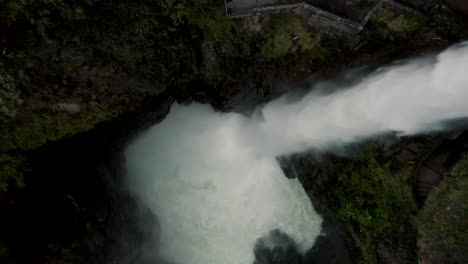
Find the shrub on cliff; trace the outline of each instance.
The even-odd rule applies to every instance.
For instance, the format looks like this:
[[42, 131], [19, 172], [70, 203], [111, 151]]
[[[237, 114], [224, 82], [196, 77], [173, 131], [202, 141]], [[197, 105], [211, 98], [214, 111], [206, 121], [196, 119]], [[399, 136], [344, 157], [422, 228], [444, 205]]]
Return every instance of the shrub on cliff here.
[[388, 165], [381, 166], [371, 153], [367, 153], [362, 159], [336, 165], [343, 171], [344, 177], [337, 187], [332, 198], [334, 200], [333, 205], [339, 219], [345, 224], [346, 228], [355, 242], [358, 249], [361, 263], [375, 263], [375, 251], [373, 242], [383, 231], [399, 227], [399, 224], [404, 220], [417, 208], [411, 192], [411, 175], [409, 169], [403, 170], [394, 176], [390, 171]]
[[390, 33], [404, 36], [417, 30], [424, 22], [423, 20], [415, 15], [410, 14], [403, 12], [395, 10], [389, 7], [384, 7], [379, 10], [372, 16], [371, 21], [375, 23], [382, 28], [386, 28]]
[[459, 15], [447, 9], [443, 9], [432, 16], [427, 25], [434, 30], [439, 35], [453, 42], [462, 40], [466, 40], [468, 37], [468, 21], [466, 18]]
[[418, 227], [419, 237], [418, 246], [422, 260], [426, 263], [464, 263], [468, 258], [468, 158], [468, 154], [465, 154], [462, 158], [453, 168], [451, 173], [444, 178], [440, 185], [432, 191], [426, 201], [424, 206], [417, 216], [416, 221]]
[[0, 114], [6, 115], [8, 117], [14, 117], [18, 108], [22, 102], [20, 95], [20, 90], [16, 86], [15, 80], [10, 76], [3, 66], [3, 65], [0, 61]]

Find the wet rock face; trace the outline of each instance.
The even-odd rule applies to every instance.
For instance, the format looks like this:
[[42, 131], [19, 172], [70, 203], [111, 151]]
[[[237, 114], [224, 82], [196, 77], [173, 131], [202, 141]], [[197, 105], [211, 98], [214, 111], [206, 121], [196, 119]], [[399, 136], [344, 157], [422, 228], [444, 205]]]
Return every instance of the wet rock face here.
[[292, 238], [287, 235], [279, 230], [274, 230], [265, 236], [257, 240], [254, 249], [254, 254], [256, 259], [254, 264], [300, 264], [304, 262], [302, 262], [300, 254], [298, 253], [296, 245]]
[[15, 263], [70, 263], [85, 264], [119, 263], [123, 264], [134, 263], [160, 263], [150, 254], [154, 251], [155, 241], [159, 229], [156, 216], [126, 191], [123, 179], [125, 171], [122, 151], [127, 141], [140, 132], [143, 128], [162, 121], [167, 113], [172, 100], [170, 96], [165, 95], [158, 100], [148, 101], [148, 108], [125, 114], [116, 120], [103, 124], [91, 131], [78, 134], [73, 137], [45, 145], [29, 154], [31, 171], [25, 176], [26, 188], [17, 192], [14, 207], [0, 203], [2, 214], [0, 221], [0, 242], [7, 243], [9, 253], [15, 259]]
[[353, 263], [353, 247], [350, 239], [346, 233], [343, 226], [337, 219], [335, 215], [323, 199], [316, 199], [322, 197], [328, 192], [333, 192], [333, 187], [339, 180], [342, 175], [332, 164], [333, 157], [330, 155], [320, 154], [309, 152], [278, 158], [278, 161], [287, 178], [299, 178], [303, 186], [308, 193], [315, 210], [320, 214], [323, 220], [322, 225], [322, 235], [317, 238], [313, 246], [301, 259], [301, 263], [308, 264], [344, 264]]
[[407, 222], [400, 225], [398, 231], [393, 230], [386, 232], [379, 237], [376, 242], [376, 254], [380, 264], [404, 263], [407, 264], [413, 263], [414, 264], [418, 263], [417, 250], [415, 246], [417, 238], [417, 233], [414, 227], [409, 220]]
[[446, 0], [447, 3], [449, 7], [458, 13], [463, 14], [463, 15], [468, 17], [468, 1], [464, 0]]
[[219, 59], [217, 55], [217, 53], [215, 49], [215, 45], [211, 42], [210, 41], [206, 41], [201, 44], [201, 50], [203, 55], [203, 59], [202, 64], [205, 67], [207, 72], [215, 72], [219, 71], [219, 67], [220, 67], [219, 63]]
[[310, 195], [314, 208], [321, 216], [323, 218], [322, 227], [322, 235], [317, 238], [313, 246], [302, 258], [302, 264], [349, 264], [354, 263], [353, 246], [341, 223], [337, 220], [335, 214], [329, 209], [327, 205]]

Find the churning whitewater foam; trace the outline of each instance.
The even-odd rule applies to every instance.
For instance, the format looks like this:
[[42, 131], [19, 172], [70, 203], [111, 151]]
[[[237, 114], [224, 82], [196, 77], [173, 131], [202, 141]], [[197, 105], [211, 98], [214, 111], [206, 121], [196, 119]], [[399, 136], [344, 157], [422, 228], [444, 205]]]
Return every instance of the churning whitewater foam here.
[[215, 113], [208, 105], [197, 105], [185, 106], [174, 105], [163, 123], [154, 127], [132, 145], [127, 151], [128, 167], [134, 183], [134, 189], [157, 215], [161, 227], [160, 248], [161, 257], [175, 263], [186, 264], [253, 263], [253, 250], [256, 240], [273, 229], [279, 229], [291, 236], [299, 245], [303, 252], [312, 246], [314, 239], [320, 232], [321, 219], [314, 211], [306, 194], [298, 180], [288, 180], [283, 174], [274, 156], [258, 156], [241, 136], [247, 119], [240, 115]]
[[292, 102], [282, 99], [273, 102], [260, 109], [262, 121], [232, 113], [228, 114], [218, 113], [205, 105], [173, 106], [170, 113], [162, 123], [153, 127], [129, 146], [126, 152], [129, 184], [133, 193], [143, 200], [157, 215], [161, 228], [158, 254], [169, 262], [180, 264], [250, 264], [254, 261], [253, 249], [257, 239], [276, 229], [286, 234], [294, 240], [302, 254], [309, 249], [320, 232], [321, 218], [313, 209], [307, 195], [298, 181], [286, 179], [274, 157], [313, 148], [325, 148], [330, 145], [348, 143], [389, 131], [398, 131], [403, 134], [413, 134], [430, 130], [443, 129], [442, 120], [468, 117], [468, 45], [457, 45], [435, 57], [417, 60], [401, 65], [381, 69], [346, 90], [326, 95], [312, 92], [298, 101]]

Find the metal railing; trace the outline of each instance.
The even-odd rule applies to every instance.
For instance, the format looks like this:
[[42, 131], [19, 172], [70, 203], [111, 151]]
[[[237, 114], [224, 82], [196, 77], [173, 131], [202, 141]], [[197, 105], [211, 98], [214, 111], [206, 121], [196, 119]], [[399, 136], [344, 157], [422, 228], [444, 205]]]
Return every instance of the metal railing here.
[[403, 4], [397, 2], [393, 0], [381, 0], [373, 7], [368, 11], [361, 22], [362, 23], [357, 23], [324, 10], [306, 2], [299, 2], [288, 4], [284, 4], [272, 5], [260, 7], [255, 7], [240, 11], [239, 13], [230, 13], [228, 5], [225, 0], [226, 11], [231, 17], [236, 18], [256, 15], [260, 13], [266, 13], [270, 12], [287, 10], [291, 9], [302, 8], [312, 11], [317, 15], [337, 22], [347, 27], [359, 32], [362, 31], [372, 16], [375, 12], [382, 8], [383, 4], [388, 4], [412, 14], [421, 17], [425, 18], [426, 16], [420, 12], [414, 9]]

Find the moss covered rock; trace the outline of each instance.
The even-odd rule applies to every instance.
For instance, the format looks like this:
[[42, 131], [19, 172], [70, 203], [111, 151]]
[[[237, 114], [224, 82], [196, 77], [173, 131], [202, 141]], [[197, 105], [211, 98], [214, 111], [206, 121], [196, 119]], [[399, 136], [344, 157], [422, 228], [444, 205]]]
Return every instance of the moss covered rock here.
[[376, 263], [375, 246], [375, 239], [385, 231], [394, 229], [398, 230], [399, 226], [416, 208], [416, 204], [413, 198], [411, 190], [411, 171], [409, 168], [400, 170], [398, 174], [392, 174], [389, 169], [390, 164], [384, 165], [380, 165], [370, 152], [358, 160], [337, 164], [344, 173], [343, 179], [338, 185], [334, 191], [334, 200], [332, 203], [339, 219], [343, 222], [354, 240], [358, 250], [359, 259], [360, 263]]
[[418, 244], [420, 257], [424, 263], [465, 263], [468, 258], [468, 158], [468, 154], [465, 154], [457, 164], [453, 168], [451, 173], [446, 176], [440, 185], [433, 190], [426, 201], [424, 206], [417, 216], [416, 221], [418, 225], [419, 239]]
[[0, 114], [6, 115], [8, 117], [14, 117], [18, 109], [22, 102], [20, 97], [21, 91], [17, 89], [15, 81], [9, 74], [5, 69], [2, 63], [0, 61]]
[[385, 6], [384, 6], [375, 13], [372, 18], [371, 21], [378, 24], [379, 27], [387, 28], [388, 31], [393, 34], [406, 35], [415, 31], [425, 22], [423, 18], [408, 13], [401, 10]]
[[299, 51], [307, 52], [316, 49], [320, 49], [320, 37], [317, 33], [315, 36], [308, 32], [304, 23], [301, 17], [283, 14], [276, 15], [272, 15], [268, 24], [261, 33], [261, 38], [260, 51], [263, 56], [268, 59], [280, 59], [289, 54], [293, 54]]

